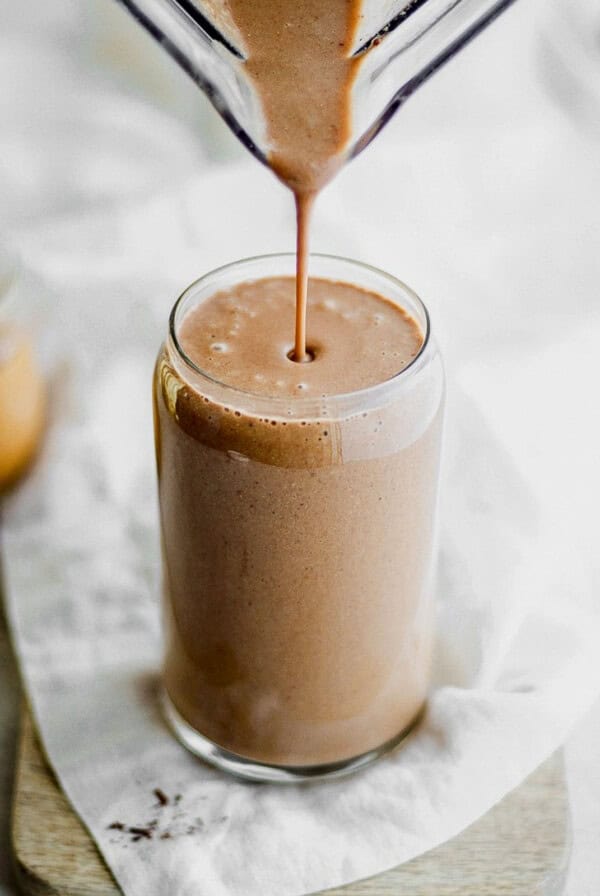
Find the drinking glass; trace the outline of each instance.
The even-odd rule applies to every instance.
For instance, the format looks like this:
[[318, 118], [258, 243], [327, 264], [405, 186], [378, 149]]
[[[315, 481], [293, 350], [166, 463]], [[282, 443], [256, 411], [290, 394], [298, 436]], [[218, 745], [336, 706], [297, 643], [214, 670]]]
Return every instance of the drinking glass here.
[[380, 295], [410, 315], [419, 326], [424, 342], [412, 362], [389, 380], [350, 393], [296, 398], [271, 397], [236, 388], [214, 378], [187, 356], [178, 338], [186, 315], [217, 292], [266, 277], [294, 276], [294, 254], [247, 259], [214, 271], [192, 284], [176, 302], [156, 365], [154, 383], [155, 431], [162, 538], [165, 634], [164, 703], [167, 719], [179, 740], [194, 753], [225, 770], [256, 780], [286, 781], [336, 775], [359, 768], [392, 748], [408, 733], [423, 710], [429, 686], [433, 633], [432, 585], [439, 458], [444, 395], [443, 368], [426, 309], [414, 292], [388, 274], [352, 260], [314, 254], [310, 265], [314, 277], [350, 283]]

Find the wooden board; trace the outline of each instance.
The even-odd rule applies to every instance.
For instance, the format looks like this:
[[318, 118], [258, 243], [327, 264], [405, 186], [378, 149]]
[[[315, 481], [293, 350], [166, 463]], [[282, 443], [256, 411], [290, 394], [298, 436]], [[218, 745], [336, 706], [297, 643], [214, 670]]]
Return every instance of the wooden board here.
[[[563, 892], [569, 849], [569, 818], [562, 757], [560, 751], [538, 769], [525, 783], [459, 836], [413, 861], [373, 878], [347, 886], [327, 891], [327, 896], [558, 896]], [[12, 842], [19, 886], [27, 896], [119, 896], [120, 891], [86, 831], [59, 788], [42, 755], [28, 713], [23, 714], [13, 813]]]

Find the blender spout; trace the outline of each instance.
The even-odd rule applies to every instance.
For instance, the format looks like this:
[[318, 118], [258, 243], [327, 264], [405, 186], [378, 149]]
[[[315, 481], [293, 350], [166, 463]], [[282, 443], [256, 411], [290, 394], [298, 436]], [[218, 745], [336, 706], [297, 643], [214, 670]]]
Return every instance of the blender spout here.
[[[352, 56], [360, 62], [352, 90], [351, 132], [341, 158], [348, 161], [369, 145], [404, 102], [427, 80], [512, 4], [515, 0], [398, 0], [384, 4], [374, 0], [363, 0], [362, 24]], [[266, 125], [255, 87], [245, 71], [243, 37], [228, 20], [226, 6], [221, 0], [117, 0], [153, 37], [204, 92], [230, 129], [260, 162], [268, 164], [269, 150]]]

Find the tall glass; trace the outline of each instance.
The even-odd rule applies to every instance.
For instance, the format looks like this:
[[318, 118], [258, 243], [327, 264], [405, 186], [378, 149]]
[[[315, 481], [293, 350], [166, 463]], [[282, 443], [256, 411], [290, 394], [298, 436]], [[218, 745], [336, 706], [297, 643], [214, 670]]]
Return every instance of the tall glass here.
[[381, 271], [346, 259], [314, 255], [310, 270], [315, 277], [348, 282], [381, 295], [410, 314], [422, 330], [423, 346], [411, 364], [390, 380], [347, 394], [308, 398], [271, 398], [229, 387], [198, 368], [184, 353], [177, 337], [186, 314], [216, 292], [268, 276], [294, 276], [295, 256], [279, 255], [241, 261], [211, 273], [191, 285], [174, 305], [168, 334], [157, 361], [154, 387], [156, 443], [163, 550], [165, 630], [164, 707], [175, 734], [191, 751], [222, 768], [247, 777], [278, 781], [339, 774], [362, 766], [397, 744], [419, 717], [428, 693], [433, 635], [432, 573], [444, 384], [442, 365], [424, 305], [408, 287]]

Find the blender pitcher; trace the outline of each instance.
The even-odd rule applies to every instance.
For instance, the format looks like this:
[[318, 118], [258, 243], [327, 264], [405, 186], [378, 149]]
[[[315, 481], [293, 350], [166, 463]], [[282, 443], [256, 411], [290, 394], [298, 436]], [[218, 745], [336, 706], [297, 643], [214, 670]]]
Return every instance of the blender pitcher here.
[[[352, 94], [352, 132], [343, 153], [346, 160], [355, 156], [370, 143], [405, 100], [438, 69], [499, 15], [514, 0], [386, 0], [363, 0], [362, 21], [352, 54], [360, 63]], [[224, 0], [119, 0], [202, 89], [233, 132], [260, 161], [266, 164], [269, 153], [260, 102], [244, 69], [244, 56], [241, 42], [229, 25]]]

